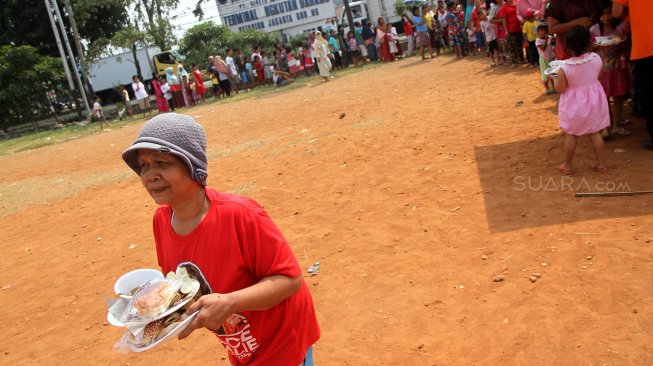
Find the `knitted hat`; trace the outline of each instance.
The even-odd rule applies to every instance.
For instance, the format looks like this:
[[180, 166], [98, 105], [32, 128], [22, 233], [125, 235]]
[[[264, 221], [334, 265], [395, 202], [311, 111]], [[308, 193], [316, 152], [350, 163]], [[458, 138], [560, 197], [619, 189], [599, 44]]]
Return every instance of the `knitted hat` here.
[[178, 157], [188, 165], [191, 177], [202, 185], [207, 185], [208, 169], [206, 150], [206, 135], [203, 127], [190, 116], [173, 113], [166, 113], [155, 116], [142, 127], [137, 138], [132, 145], [122, 153], [122, 158], [130, 168], [140, 175], [140, 167], [138, 163], [138, 149], [150, 149], [172, 154]]

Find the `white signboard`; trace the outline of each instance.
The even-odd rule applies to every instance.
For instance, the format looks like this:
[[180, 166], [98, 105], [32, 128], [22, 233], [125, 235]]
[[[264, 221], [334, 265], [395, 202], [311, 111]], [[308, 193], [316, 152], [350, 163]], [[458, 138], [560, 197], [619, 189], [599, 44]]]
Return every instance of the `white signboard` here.
[[217, 0], [218, 10], [223, 23], [229, 26], [232, 31], [242, 31], [248, 29], [254, 29], [269, 32], [278, 31], [314, 22], [335, 16], [335, 9], [332, 0]]

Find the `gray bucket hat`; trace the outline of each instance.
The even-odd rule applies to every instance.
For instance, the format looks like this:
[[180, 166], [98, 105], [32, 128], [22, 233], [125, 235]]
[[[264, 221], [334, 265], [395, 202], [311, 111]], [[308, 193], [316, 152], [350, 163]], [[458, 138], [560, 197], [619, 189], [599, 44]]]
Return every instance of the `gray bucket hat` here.
[[140, 167], [138, 163], [138, 149], [150, 149], [172, 154], [178, 157], [188, 165], [191, 177], [203, 186], [207, 185], [208, 167], [206, 153], [206, 135], [203, 127], [190, 116], [173, 113], [165, 113], [154, 117], [142, 127], [137, 138], [132, 145], [122, 153], [122, 158], [130, 168], [140, 175]]

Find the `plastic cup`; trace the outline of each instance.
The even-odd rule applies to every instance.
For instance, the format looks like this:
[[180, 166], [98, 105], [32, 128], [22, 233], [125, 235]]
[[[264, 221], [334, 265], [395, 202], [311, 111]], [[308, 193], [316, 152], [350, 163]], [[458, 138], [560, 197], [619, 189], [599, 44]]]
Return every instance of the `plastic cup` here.
[[160, 278], [160, 279], [164, 278], [163, 274], [159, 271], [154, 269], [137, 269], [122, 275], [116, 282], [114, 286], [114, 290], [117, 295], [128, 300], [131, 298], [130, 292], [141, 285], [150, 280]]

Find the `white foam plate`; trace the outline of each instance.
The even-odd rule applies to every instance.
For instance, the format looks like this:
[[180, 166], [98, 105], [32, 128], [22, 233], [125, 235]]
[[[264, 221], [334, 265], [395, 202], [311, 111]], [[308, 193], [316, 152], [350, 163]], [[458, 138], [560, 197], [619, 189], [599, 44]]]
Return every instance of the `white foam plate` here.
[[565, 61], [563, 60], [554, 60], [550, 62], [549, 65], [554, 68], [558, 68], [565, 64]]
[[111, 312], [108, 312], [107, 317], [107, 322], [112, 325], [115, 326], [121, 327], [125, 327], [124, 323], [120, 322]]
[[624, 41], [622, 40], [624, 39], [610, 39], [608, 40], [607, 40], [599, 42], [595, 42], [595, 45], [600, 46], [606, 47], [609, 46], [614, 46], [619, 44]]
[[190, 315], [183, 321], [176, 325], [172, 330], [156, 341], [146, 346], [141, 347], [133, 345], [129, 346], [132, 352], [143, 352], [148, 350], [158, 345], [162, 344], [179, 335], [190, 323], [197, 315], [199, 312], [199, 310], [194, 313]]

